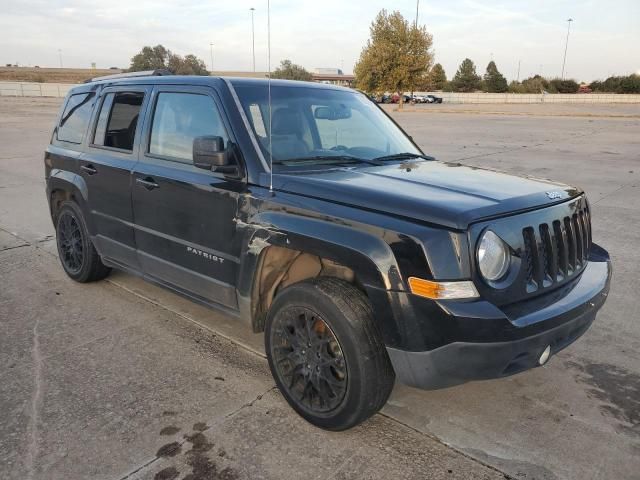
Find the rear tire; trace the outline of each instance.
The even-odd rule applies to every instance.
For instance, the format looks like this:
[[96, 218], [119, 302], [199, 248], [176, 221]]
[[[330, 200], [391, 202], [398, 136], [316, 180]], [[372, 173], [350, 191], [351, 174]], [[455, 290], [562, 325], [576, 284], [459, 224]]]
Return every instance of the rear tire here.
[[328, 430], [345, 430], [362, 422], [378, 411], [386, 403], [394, 384], [395, 375], [380, 335], [375, 325], [371, 306], [364, 294], [350, 283], [333, 277], [319, 277], [291, 285], [277, 295], [269, 311], [266, 322], [265, 343], [270, 368], [277, 385], [286, 400], [295, 411], [312, 424]]
[[56, 229], [56, 238], [59, 258], [63, 268], [69, 277], [78, 282], [85, 283], [103, 279], [110, 273], [111, 269], [103, 264], [89, 237], [85, 222], [80, 208], [75, 202], [65, 201], [61, 205], [56, 215], [55, 221]]

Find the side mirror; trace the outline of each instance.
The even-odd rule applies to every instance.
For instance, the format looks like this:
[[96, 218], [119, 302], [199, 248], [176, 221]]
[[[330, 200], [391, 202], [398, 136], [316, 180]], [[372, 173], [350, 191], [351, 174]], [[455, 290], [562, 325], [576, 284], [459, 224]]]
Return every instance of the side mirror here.
[[214, 170], [218, 167], [223, 167], [229, 165], [229, 156], [228, 152], [224, 147], [224, 142], [222, 138], [218, 136], [200, 136], [193, 139], [193, 162], [196, 167], [209, 170]]

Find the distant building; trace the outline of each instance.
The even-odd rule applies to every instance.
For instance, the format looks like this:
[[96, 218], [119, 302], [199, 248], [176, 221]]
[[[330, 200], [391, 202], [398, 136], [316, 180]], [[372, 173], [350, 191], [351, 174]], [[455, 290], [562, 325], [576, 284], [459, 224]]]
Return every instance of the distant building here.
[[341, 69], [337, 68], [315, 68], [312, 77], [314, 81], [322, 83], [331, 84], [349, 87], [352, 87], [354, 80], [354, 75], [345, 75]]
[[341, 69], [335, 68], [314, 68], [314, 73], [322, 75], [343, 75], [343, 71]]
[[347, 75], [341, 74], [337, 75], [321, 74], [312, 73], [312, 79], [317, 82], [337, 85], [341, 86], [352, 87], [355, 79], [355, 75]]

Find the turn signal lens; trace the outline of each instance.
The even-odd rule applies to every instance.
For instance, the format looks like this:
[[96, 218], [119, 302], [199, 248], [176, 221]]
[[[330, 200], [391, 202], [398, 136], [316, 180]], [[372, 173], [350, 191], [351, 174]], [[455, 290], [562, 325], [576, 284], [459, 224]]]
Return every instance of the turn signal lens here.
[[422, 279], [415, 277], [410, 277], [408, 281], [410, 289], [413, 294], [432, 299], [452, 299], [475, 298], [480, 297], [472, 281], [444, 282], [436, 282]]

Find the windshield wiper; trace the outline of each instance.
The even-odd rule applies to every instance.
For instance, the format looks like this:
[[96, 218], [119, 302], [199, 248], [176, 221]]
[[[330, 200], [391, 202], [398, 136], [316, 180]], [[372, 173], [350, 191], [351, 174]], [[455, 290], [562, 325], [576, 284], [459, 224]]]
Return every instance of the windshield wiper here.
[[303, 157], [294, 159], [280, 160], [274, 160], [272, 164], [283, 165], [290, 165], [323, 164], [332, 164], [355, 163], [365, 163], [373, 165], [380, 165], [379, 163], [373, 160], [369, 160], [358, 157], [347, 155], [317, 155], [319, 156]]
[[421, 158], [427, 160], [435, 160], [435, 157], [427, 156], [428, 155], [419, 154], [408, 152], [403, 152], [405, 153], [400, 153], [382, 156], [372, 159], [372, 161], [379, 162], [398, 160], [406, 159], [411, 158]]

